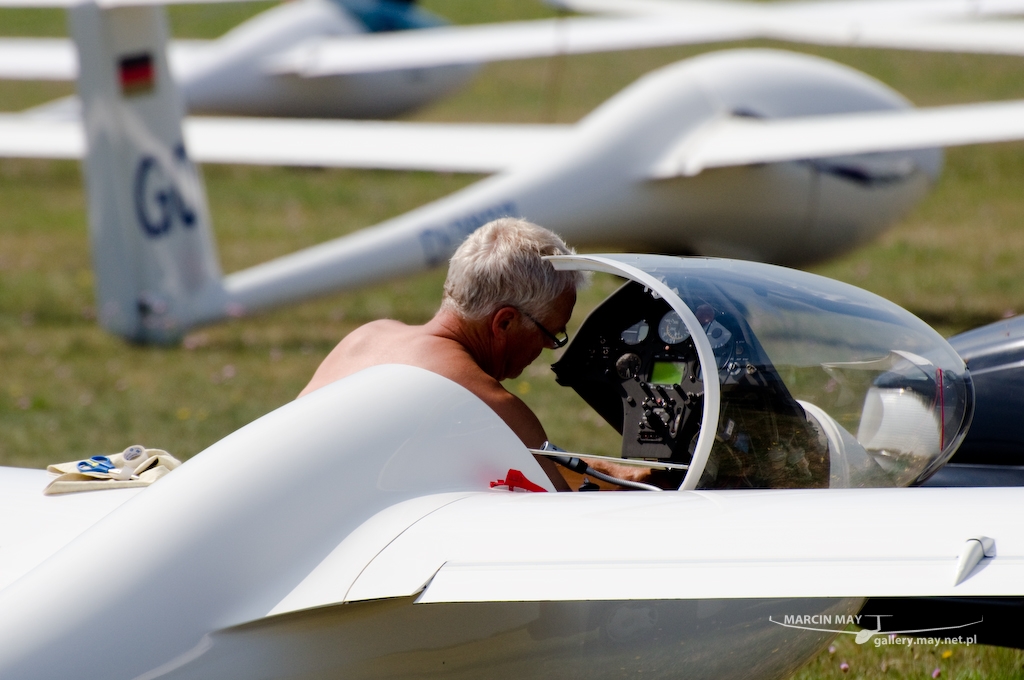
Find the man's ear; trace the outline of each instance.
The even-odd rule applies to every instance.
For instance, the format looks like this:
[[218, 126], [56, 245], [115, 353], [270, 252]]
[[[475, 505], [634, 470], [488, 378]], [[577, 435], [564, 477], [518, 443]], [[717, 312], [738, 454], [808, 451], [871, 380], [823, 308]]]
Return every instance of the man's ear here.
[[513, 307], [508, 306], [500, 308], [494, 312], [491, 321], [491, 328], [492, 334], [496, 337], [504, 336], [509, 331], [510, 327], [518, 315], [518, 311]]

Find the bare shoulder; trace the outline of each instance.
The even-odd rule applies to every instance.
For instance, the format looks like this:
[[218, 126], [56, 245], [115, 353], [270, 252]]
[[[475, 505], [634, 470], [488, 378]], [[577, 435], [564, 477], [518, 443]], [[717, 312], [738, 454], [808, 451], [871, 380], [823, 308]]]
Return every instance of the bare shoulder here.
[[340, 341], [338, 347], [358, 344], [364, 342], [377, 340], [383, 337], [393, 338], [397, 335], [405, 335], [413, 328], [399, 321], [388, 319], [381, 319], [369, 322], [351, 331]]
[[412, 327], [398, 321], [384, 319], [370, 322], [355, 329], [346, 335], [325, 358], [316, 371], [308, 384], [298, 396], [302, 396], [333, 382], [371, 366], [391, 362], [390, 357], [395, 354], [394, 348], [400, 347], [410, 335]]
[[504, 420], [526, 445], [536, 448], [540, 446], [547, 437], [540, 421], [526, 403], [503, 387], [500, 383], [484, 373], [482, 378], [466, 380], [456, 380], [482, 400]]
[[492, 408], [528, 446], [539, 446], [545, 437], [542, 425], [530, 408], [520, 399], [506, 390], [500, 382], [483, 370], [463, 343], [438, 331], [437, 325], [411, 326], [395, 320], [377, 320], [354, 329], [341, 341], [323, 361], [300, 396], [371, 366], [393, 363], [415, 366], [431, 371], [463, 386]]

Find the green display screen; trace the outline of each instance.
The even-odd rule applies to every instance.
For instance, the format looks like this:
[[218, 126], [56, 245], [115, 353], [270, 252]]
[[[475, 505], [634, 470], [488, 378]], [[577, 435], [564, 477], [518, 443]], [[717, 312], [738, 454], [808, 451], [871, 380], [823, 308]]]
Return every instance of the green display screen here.
[[680, 384], [683, 378], [683, 374], [686, 364], [681, 362], [655, 362], [653, 366], [649, 382], [655, 384], [671, 385]]

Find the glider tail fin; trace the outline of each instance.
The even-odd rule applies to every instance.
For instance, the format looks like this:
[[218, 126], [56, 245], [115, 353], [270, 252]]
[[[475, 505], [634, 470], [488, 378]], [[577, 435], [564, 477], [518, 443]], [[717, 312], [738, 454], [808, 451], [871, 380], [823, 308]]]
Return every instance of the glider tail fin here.
[[102, 325], [111, 332], [137, 342], [174, 342], [192, 326], [224, 317], [227, 310], [202, 179], [186, 152], [182, 130], [183, 100], [170, 75], [166, 54], [167, 32], [165, 9], [160, 6], [125, 6], [103, 9], [88, 1], [69, 10], [71, 32], [78, 47], [80, 70], [78, 85], [86, 138], [85, 179], [88, 193], [90, 238], [96, 279], [97, 313]]

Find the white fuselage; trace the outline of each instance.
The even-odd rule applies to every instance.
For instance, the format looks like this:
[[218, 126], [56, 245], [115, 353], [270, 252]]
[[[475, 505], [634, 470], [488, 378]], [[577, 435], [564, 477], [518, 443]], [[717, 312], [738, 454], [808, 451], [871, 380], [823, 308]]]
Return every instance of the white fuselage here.
[[[407, 366], [381, 366], [363, 371], [292, 402], [230, 435], [145, 490], [115, 491], [106, 506], [97, 497], [41, 497], [47, 475], [0, 469], [0, 508], [38, 524], [37, 535], [19, 534], [13, 520], [0, 529], [9, 570], [0, 586], [0, 676], [26, 680], [58, 678], [169, 678], [570, 677], [611, 678], [641, 672], [661, 677], [784, 678], [828, 643], [868, 596], [1020, 594], [1019, 494], [1013, 489], [847, 489], [617, 493], [515, 493], [488, 487], [514, 467], [545, 488], [550, 485], [534, 458], [499, 417], [469, 391], [435, 374]], [[1000, 555], [956, 586], [952, 573], [963, 541], [977, 534], [996, 538]], [[960, 512], [897, 533], [866, 520], [864, 507], [884, 518], [908, 511], [929, 518], [955, 501]], [[77, 538], [43, 551], [49, 526], [37, 517], [62, 507], [68, 523], [83, 525]], [[790, 614], [844, 622], [818, 631], [779, 626]], [[20, 564], [9, 559], [27, 544], [31, 559]]]
[[[569, 596], [568, 601], [413, 604], [423, 585], [419, 572], [433, 557], [387, 577], [371, 568], [382, 550], [427, 516], [469, 500], [541, 500], [517, 494], [487, 488], [512, 466], [549, 489], [547, 478], [516, 436], [485, 404], [460, 386], [420, 368], [389, 366], [368, 370], [286, 406], [240, 430], [143, 492], [115, 491], [116, 503], [80, 496], [83, 512], [100, 520], [63, 548], [12, 583], [0, 584], [0, 676], [25, 680], [62, 677], [131, 678], [376, 677], [407, 677], [434, 672], [472, 673], [483, 664], [494, 677], [601, 677], [627, 659], [636, 670], [661, 668], [673, 677], [699, 668], [718, 677], [740, 677], [759, 666], [763, 677], [783, 677], [816, 652], [832, 636], [812, 633], [802, 636], [768, 622], [777, 604], [769, 600], [711, 598], [707, 601]], [[23, 473], [7, 494], [21, 512], [77, 499], [38, 496], [47, 476], [41, 472], [30, 482]], [[812, 613], [855, 614], [861, 598], [802, 598], [792, 605]], [[519, 532], [549, 512], [529, 502]], [[133, 639], [128, 654], [121, 634], [90, 635], [94, 631], [147, 631]], [[392, 425], [378, 405], [383, 397], [401, 418]], [[572, 531], [544, 521], [571, 545]], [[549, 531], [536, 534], [535, 547], [551, 543]], [[565, 500], [590, 501], [585, 495], [566, 494]], [[693, 497], [678, 509], [703, 502]]]
[[354, 287], [442, 264], [469, 233], [489, 220], [505, 215], [521, 216], [552, 229], [575, 246], [734, 257], [791, 265], [806, 264], [845, 252], [870, 239], [916, 204], [936, 178], [941, 166], [941, 152], [933, 149], [707, 170], [695, 177], [653, 178], [660, 157], [684, 138], [700, 136], [702, 127], [733, 114], [771, 118], [908, 107], [906, 100], [880, 83], [856, 71], [822, 59], [771, 50], [744, 50], [710, 54], [665, 67], [640, 79], [583, 119], [567, 143], [536, 159], [377, 226], [226, 277], [226, 294], [246, 311], [334, 288]]
[[[860, 72], [824, 59], [771, 50], [741, 50], [708, 54], [655, 70], [596, 109], [551, 147], [459, 192], [369, 228], [221, 278], [200, 178], [185, 149], [180, 121], [188, 99], [170, 76], [163, 48], [166, 32], [162, 13], [135, 8], [104, 10], [85, 4], [72, 9], [72, 26], [81, 57], [80, 87], [86, 135], [90, 217], [100, 322], [115, 333], [140, 341], [172, 342], [191, 327], [346, 288], [364, 286], [443, 264], [467, 235], [493, 218], [519, 216], [551, 228], [576, 247], [620, 247], [629, 250], [722, 256], [798, 265], [840, 254], [868, 240], [904, 213], [923, 195], [941, 167], [941, 151], [924, 149], [707, 169], [694, 176], [671, 170], [671, 160], [719, 124], [739, 118], [799, 120], [803, 116], [909, 109], [909, 103], [894, 91]], [[280, 34], [282, 45], [307, 30], [329, 30], [334, 10], [327, 0], [307, 1], [281, 9], [288, 22], [266, 15], [225, 40], [221, 62], [243, 69], [207, 91], [242, 107], [261, 81], [274, 90], [280, 83], [264, 79], [261, 50], [274, 50], [265, 34]], [[110, 63], [141, 54], [156, 74], [143, 97], [127, 90]], [[284, 89], [276, 89], [290, 105], [314, 100], [327, 107], [329, 98], [290, 97]], [[208, 66], [210, 83], [231, 69]]]
[[277, 6], [236, 27], [189, 59], [172, 61], [174, 74], [183, 92], [187, 110], [195, 114], [226, 114], [283, 117], [354, 118], [387, 118], [427, 104], [463, 86], [476, 70], [476, 65], [460, 65], [349, 75], [306, 77], [292, 73], [276, 73], [272, 67], [272, 57], [312, 39], [366, 34], [367, 28], [356, 17], [331, 0], [302, 0]]

